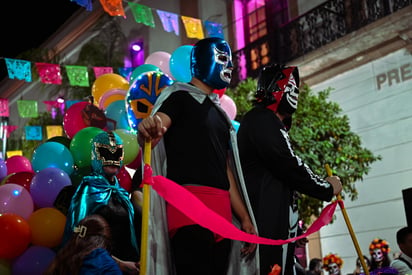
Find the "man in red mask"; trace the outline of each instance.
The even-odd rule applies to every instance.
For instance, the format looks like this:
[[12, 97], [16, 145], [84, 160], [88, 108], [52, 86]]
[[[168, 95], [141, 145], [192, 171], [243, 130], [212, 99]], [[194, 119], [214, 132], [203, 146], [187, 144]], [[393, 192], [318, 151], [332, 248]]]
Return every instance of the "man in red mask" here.
[[[286, 239], [296, 237], [298, 226], [298, 207], [297, 202], [300, 192], [324, 201], [329, 201], [343, 189], [339, 178], [335, 176], [324, 179], [315, 174], [311, 170], [294, 152], [289, 140], [288, 131], [292, 123], [292, 116], [298, 107], [299, 83], [298, 67], [275, 64], [263, 68], [259, 77], [257, 90], [255, 97], [254, 108], [245, 115], [240, 124], [238, 132], [238, 147], [247, 190], [256, 220], [259, 236], [274, 239]], [[295, 275], [294, 254], [295, 243], [289, 243], [281, 246], [259, 245], [260, 263], [260, 274], [267, 275], [275, 264], [280, 265], [282, 274]]]

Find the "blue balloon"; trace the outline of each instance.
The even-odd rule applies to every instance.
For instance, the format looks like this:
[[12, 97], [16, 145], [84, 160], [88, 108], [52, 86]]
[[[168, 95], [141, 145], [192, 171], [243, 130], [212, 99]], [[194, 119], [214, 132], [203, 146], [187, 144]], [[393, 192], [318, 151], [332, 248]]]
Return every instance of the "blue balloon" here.
[[138, 124], [145, 118], [150, 115], [151, 111], [156, 100], [163, 89], [171, 85], [173, 81], [170, 77], [165, 74], [161, 72], [156, 72], [152, 71], [141, 74], [136, 80], [130, 87], [125, 97], [126, 103], [127, 118], [130, 126], [130, 131], [137, 132], [138, 128]]
[[38, 208], [49, 207], [54, 207], [54, 202], [61, 190], [66, 186], [71, 185], [71, 180], [68, 174], [62, 170], [58, 168], [53, 167], [49, 167], [39, 171], [39, 172], [34, 175], [30, 184], [30, 193], [32, 197], [34, 203]]
[[12, 264], [12, 274], [15, 275], [26, 275], [24, 274], [40, 275], [44, 273], [55, 257], [56, 253], [51, 249], [46, 247], [34, 245], [28, 248], [25, 252], [14, 260]]
[[104, 111], [107, 119], [108, 120], [107, 127], [109, 130], [124, 129], [129, 130], [130, 128], [127, 116], [127, 114], [124, 100], [118, 100], [109, 104]]
[[50, 141], [39, 145], [34, 151], [32, 157], [32, 167], [35, 172], [39, 172], [39, 171], [49, 167], [53, 167], [58, 168], [64, 171], [70, 175], [74, 170], [74, 160], [71, 152], [69, 148], [62, 144], [54, 141]]
[[1, 158], [0, 159], [0, 181], [5, 178], [8, 174], [7, 166], [5, 161]]
[[179, 47], [172, 53], [170, 58], [169, 63], [170, 70], [175, 80], [182, 82], [186, 82], [186, 83], [191, 81], [192, 77], [190, 65], [191, 57], [191, 52], [194, 46], [190, 45], [185, 45]]

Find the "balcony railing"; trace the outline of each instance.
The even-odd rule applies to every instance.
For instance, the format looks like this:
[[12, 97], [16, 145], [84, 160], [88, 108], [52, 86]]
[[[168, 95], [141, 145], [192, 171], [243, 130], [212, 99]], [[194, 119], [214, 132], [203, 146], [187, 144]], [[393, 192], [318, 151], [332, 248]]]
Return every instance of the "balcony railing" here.
[[[232, 85], [236, 85], [239, 81], [243, 80], [247, 77], [257, 77], [261, 67], [269, 63], [286, 63], [332, 42], [346, 35], [412, 4], [412, 0], [332, 0], [324, 3], [283, 25], [279, 26], [271, 26], [268, 23], [268, 34], [251, 43], [246, 45], [244, 48], [234, 52], [233, 56], [235, 68]], [[268, 14], [267, 19], [276, 16]]]

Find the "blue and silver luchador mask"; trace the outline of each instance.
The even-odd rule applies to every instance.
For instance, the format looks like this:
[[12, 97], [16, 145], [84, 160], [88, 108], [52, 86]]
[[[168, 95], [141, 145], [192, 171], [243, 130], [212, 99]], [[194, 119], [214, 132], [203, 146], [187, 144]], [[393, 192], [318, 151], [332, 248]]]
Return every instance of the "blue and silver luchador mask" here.
[[114, 132], [109, 131], [100, 133], [95, 136], [92, 141], [92, 155], [91, 165], [94, 172], [101, 174], [103, 174], [103, 166], [112, 165], [121, 168], [123, 165], [124, 154], [123, 143], [120, 137]]
[[231, 50], [227, 42], [220, 38], [213, 37], [209, 38], [206, 38], [199, 41], [193, 46], [191, 57], [191, 70], [193, 76], [215, 89], [222, 89], [229, 86], [232, 76], [232, 70], [233, 68]]
[[127, 93], [125, 98], [128, 122], [130, 127], [133, 131], [137, 132], [138, 125], [142, 120], [150, 115], [154, 104], [163, 89], [173, 84], [173, 80], [165, 74], [160, 72], [151, 71], [139, 75], [130, 87]]

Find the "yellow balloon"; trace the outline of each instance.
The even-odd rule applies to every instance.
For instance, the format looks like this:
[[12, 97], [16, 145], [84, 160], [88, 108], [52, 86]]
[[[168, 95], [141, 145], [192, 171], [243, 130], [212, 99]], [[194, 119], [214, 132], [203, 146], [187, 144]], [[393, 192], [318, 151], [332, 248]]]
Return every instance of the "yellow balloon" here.
[[29, 218], [28, 222], [31, 230], [32, 238], [32, 244], [46, 247], [51, 248], [58, 246], [61, 242], [63, 236], [66, 220], [66, 216], [61, 212], [55, 208], [51, 207], [44, 207], [37, 210], [33, 212]]
[[129, 83], [125, 78], [118, 74], [110, 73], [109, 74], [105, 74], [98, 77], [95, 81], [92, 86], [92, 91], [91, 95], [92, 95], [94, 99], [93, 103], [97, 106], [99, 106], [99, 102], [101, 97], [107, 92], [114, 89], [128, 90], [129, 88]]

